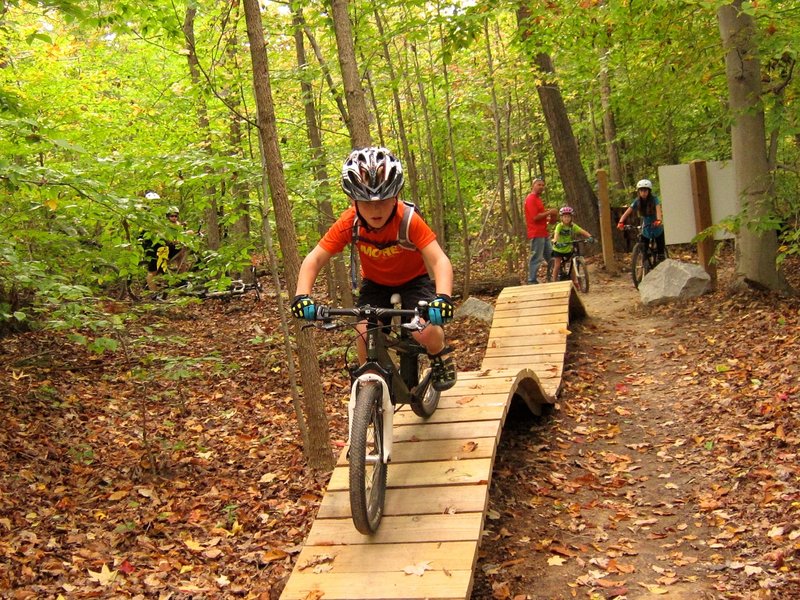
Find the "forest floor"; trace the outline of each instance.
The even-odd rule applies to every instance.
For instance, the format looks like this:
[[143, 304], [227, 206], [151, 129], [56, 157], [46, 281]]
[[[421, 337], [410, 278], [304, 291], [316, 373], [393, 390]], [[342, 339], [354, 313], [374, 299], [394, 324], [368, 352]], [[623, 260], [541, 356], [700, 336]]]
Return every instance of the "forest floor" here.
[[[800, 332], [799, 302], [755, 293], [731, 295], [725, 289], [730, 273], [722, 270], [718, 292], [677, 305], [643, 308], [627, 274], [610, 277], [593, 262], [591, 291], [582, 297], [590, 316], [572, 327], [559, 407], [539, 420], [512, 406], [494, 467], [489, 511], [475, 577], [473, 599], [650, 598], [800, 598], [800, 382], [797, 357]], [[276, 598], [315, 516], [328, 477], [305, 470], [287, 377], [274, 291], [259, 302], [250, 297], [180, 306], [166, 304], [126, 325], [125, 352], [94, 355], [67, 335], [36, 332], [0, 338], [0, 597], [6, 598]], [[334, 452], [345, 445], [347, 381], [341, 369], [341, 337], [317, 335]], [[479, 368], [488, 327], [470, 319], [447, 326], [462, 371]], [[789, 269], [793, 284], [800, 287], [800, 267]], [[109, 315], [122, 307], [108, 302]]]

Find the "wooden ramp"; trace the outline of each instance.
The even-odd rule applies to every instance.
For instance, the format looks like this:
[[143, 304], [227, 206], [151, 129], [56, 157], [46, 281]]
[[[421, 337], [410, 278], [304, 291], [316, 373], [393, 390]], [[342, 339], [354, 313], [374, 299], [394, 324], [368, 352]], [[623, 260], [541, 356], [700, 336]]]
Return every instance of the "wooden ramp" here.
[[469, 599], [488, 497], [494, 456], [511, 399], [517, 396], [538, 414], [543, 404], [554, 403], [560, 387], [569, 321], [586, 313], [570, 281], [504, 289], [498, 298], [486, 353], [480, 371], [459, 372], [457, 385], [442, 394], [438, 410], [425, 422], [404, 406], [395, 416], [392, 461], [389, 466], [385, 513], [377, 533], [367, 537], [356, 531], [350, 518], [346, 450], [342, 452], [310, 532], [281, 597], [285, 600], [428, 599]]

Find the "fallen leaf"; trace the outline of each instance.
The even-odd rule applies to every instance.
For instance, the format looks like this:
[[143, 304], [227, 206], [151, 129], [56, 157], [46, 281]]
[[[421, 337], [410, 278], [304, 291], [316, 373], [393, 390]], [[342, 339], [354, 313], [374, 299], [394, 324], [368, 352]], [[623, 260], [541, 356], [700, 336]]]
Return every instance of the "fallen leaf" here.
[[405, 566], [403, 570], [407, 575], [412, 575], [423, 576], [425, 571], [432, 569], [430, 561], [422, 561], [412, 565]]
[[116, 577], [118, 572], [116, 570], [112, 571], [108, 568], [104, 562], [99, 572], [95, 572], [91, 570], [87, 570], [91, 579], [99, 583], [103, 586], [109, 585], [113, 582]]
[[651, 594], [660, 595], [664, 595], [669, 593], [669, 590], [667, 588], [653, 584], [640, 583], [640, 585], [648, 590]]

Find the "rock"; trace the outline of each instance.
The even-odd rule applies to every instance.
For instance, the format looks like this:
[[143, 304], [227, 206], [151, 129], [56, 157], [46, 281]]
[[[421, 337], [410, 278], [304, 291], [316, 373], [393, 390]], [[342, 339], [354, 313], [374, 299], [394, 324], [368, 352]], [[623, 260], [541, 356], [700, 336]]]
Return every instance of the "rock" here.
[[700, 296], [710, 290], [711, 284], [710, 276], [698, 265], [671, 259], [666, 259], [642, 279], [638, 288], [640, 295], [641, 302], [646, 305], [665, 304], [671, 302]]
[[475, 297], [470, 297], [456, 309], [454, 316], [455, 319], [470, 317], [476, 318], [486, 322], [491, 323], [493, 318], [494, 309], [491, 305]]

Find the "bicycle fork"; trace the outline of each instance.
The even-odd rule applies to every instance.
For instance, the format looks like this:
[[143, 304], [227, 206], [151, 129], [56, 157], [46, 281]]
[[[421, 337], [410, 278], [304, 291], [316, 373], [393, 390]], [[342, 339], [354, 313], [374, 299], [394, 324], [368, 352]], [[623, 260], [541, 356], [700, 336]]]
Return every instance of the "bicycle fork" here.
[[364, 373], [356, 378], [351, 387], [350, 399], [348, 405], [348, 446], [351, 440], [353, 416], [360, 386], [370, 383], [377, 383], [381, 386], [382, 392], [381, 408], [383, 415], [383, 441], [381, 449], [382, 456], [371, 455], [367, 457], [367, 462], [376, 462], [380, 460], [385, 464], [389, 464], [391, 457], [394, 407], [391, 401], [389, 390], [385, 380], [381, 377], [373, 373]]

